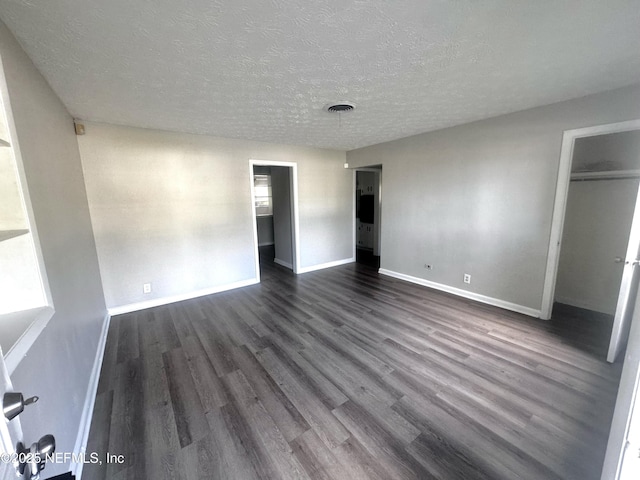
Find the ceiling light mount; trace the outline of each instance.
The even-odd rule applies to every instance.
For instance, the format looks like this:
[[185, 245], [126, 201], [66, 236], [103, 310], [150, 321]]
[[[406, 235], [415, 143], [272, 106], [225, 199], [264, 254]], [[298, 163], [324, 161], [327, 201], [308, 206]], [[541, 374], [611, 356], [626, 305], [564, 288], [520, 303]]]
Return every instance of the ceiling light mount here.
[[338, 102], [332, 102], [327, 104], [322, 108], [326, 111], [332, 113], [346, 113], [354, 110], [356, 106], [354, 103], [346, 101], [340, 101]]

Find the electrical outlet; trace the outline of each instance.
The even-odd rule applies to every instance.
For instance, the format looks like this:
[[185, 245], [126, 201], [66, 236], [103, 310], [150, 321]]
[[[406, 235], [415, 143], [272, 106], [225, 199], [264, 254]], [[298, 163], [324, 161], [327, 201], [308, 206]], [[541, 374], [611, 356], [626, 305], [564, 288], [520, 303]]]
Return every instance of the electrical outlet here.
[[152, 289], [151, 287], [151, 283], [146, 283], [144, 284], [143, 285], [143, 292], [144, 294], [148, 294], [151, 293]]
[[432, 265], [430, 264], [424, 264], [424, 268], [428, 270], [432, 270]]
[[464, 274], [464, 275], [463, 279], [464, 283], [469, 284], [471, 283], [471, 275], [469, 274]]

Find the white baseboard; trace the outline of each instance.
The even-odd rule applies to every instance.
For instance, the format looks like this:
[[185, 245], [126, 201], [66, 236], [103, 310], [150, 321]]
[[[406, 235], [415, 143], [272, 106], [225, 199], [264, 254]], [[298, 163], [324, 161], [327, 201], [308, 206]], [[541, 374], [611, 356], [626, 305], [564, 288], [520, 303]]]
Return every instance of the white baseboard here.
[[326, 263], [300, 268], [297, 273], [299, 274], [306, 273], [314, 271], [333, 267], [355, 262], [355, 258], [353, 256], [352, 258], [344, 259]]
[[292, 269], [293, 271], [293, 265], [290, 263], [284, 261], [277, 258], [274, 258], [274, 263], [275, 263], [289, 269]]
[[468, 291], [416, 277], [380, 268], [378, 272], [381, 274], [424, 286], [449, 293], [469, 299], [526, 315], [538, 318], [541, 316], [541, 311], [528, 307], [520, 305]]
[[113, 316], [117, 315], [146, 309], [186, 300], [230, 290], [245, 287], [259, 283], [258, 279], [255, 278], [214, 287], [209, 289], [205, 289], [174, 296], [159, 298], [147, 301], [108, 308], [109, 314]]
[[[81, 458], [86, 451], [87, 444], [97, 392], [109, 327], [111, 317], [108, 313], [104, 319], [100, 335], [98, 342], [98, 346], [91, 373], [82, 413], [77, 437], [73, 452], [76, 458]], [[75, 463], [72, 459], [71, 470], [78, 480], [80, 480], [84, 463], [82, 462]]]

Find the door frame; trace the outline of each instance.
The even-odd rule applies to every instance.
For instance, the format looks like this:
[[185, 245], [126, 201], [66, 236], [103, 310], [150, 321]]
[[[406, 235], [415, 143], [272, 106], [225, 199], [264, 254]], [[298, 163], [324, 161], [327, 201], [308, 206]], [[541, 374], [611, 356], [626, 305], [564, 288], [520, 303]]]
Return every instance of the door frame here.
[[353, 167], [353, 211], [352, 215], [353, 221], [353, 237], [352, 241], [353, 245], [353, 258], [355, 262], [357, 251], [357, 219], [356, 204], [357, 182], [357, 172], [360, 171], [378, 173], [378, 201], [375, 217], [377, 221], [376, 225], [378, 238], [378, 252], [381, 259], [382, 257], [382, 180], [383, 167], [381, 163], [378, 167], [374, 166], [362, 167]]
[[640, 119], [564, 131], [559, 165], [548, 252], [544, 283], [540, 318], [546, 320], [551, 318], [554, 300], [562, 237], [565, 219], [567, 201], [568, 197], [575, 139], [614, 133], [640, 130]]
[[292, 243], [293, 273], [298, 274], [300, 267], [299, 226], [298, 197], [298, 185], [297, 162], [288, 162], [254, 159], [250, 159], [249, 163], [251, 202], [251, 209], [253, 222], [253, 233], [255, 264], [255, 272], [256, 280], [260, 283], [260, 272], [259, 255], [256, 214], [255, 201], [254, 174], [254, 166], [263, 166], [286, 167], [291, 168], [290, 173], [290, 190], [292, 233]]
[[[6, 421], [4, 417], [0, 421], [0, 452], [11, 454], [15, 453], [17, 441], [23, 441], [23, 436], [20, 419], [17, 417], [10, 421]], [[0, 347], [0, 398], [3, 398], [5, 392], [15, 392], [12, 384], [9, 371], [7, 370], [2, 350]], [[0, 478], [16, 478], [16, 472], [14, 468], [13, 462], [4, 461], [0, 461]]]

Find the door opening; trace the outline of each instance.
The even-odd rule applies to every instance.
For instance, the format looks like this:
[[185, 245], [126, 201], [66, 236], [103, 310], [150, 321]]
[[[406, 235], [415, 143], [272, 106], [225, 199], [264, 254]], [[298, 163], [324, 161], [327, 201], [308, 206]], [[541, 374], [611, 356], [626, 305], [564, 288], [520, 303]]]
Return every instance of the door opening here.
[[372, 167], [355, 169], [355, 254], [356, 262], [376, 268], [380, 268], [381, 234], [381, 189], [382, 169], [381, 165]]
[[556, 315], [569, 313], [579, 319], [586, 318], [603, 322], [603, 336], [611, 332], [606, 359], [613, 363], [626, 344], [631, 314], [640, 273], [634, 265], [640, 246], [640, 207], [638, 209], [640, 176], [640, 122], [626, 122], [622, 124], [568, 131], [564, 135], [549, 254], [543, 297], [542, 318], [550, 320], [555, 307]]
[[259, 280], [261, 269], [270, 268], [278, 265], [297, 273], [299, 267], [297, 207], [297, 177], [296, 164], [288, 162], [274, 162], [250, 160], [252, 204], [254, 216], [254, 237], [256, 261], [256, 276]]

